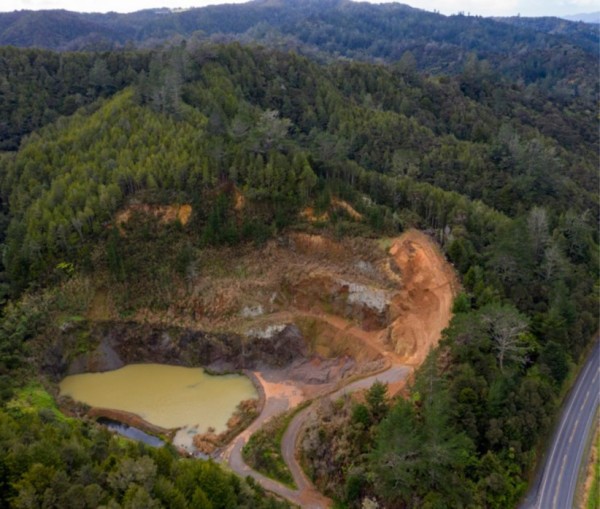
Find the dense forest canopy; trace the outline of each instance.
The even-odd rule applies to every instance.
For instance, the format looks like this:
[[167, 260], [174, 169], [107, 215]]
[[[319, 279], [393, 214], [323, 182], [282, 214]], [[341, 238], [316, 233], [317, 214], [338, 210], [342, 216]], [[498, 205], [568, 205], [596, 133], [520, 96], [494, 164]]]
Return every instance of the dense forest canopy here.
[[[122, 289], [123, 317], [141, 301], [140, 279], [182, 280], [202, 248], [263, 242], [290, 229], [311, 229], [298, 213], [308, 206], [325, 211], [334, 196], [347, 200], [366, 220], [359, 223], [341, 212], [320, 228], [330, 235], [393, 235], [414, 226], [434, 234], [462, 277], [464, 292], [455, 300], [455, 316], [439, 348], [418, 373], [409, 399], [387, 403], [375, 389], [363, 405], [344, 400], [304, 445], [307, 464], [319, 487], [348, 507], [358, 507], [367, 496], [387, 507], [511, 507], [523, 493], [540, 443], [552, 423], [563, 385], [598, 327], [598, 136], [596, 112], [598, 91], [597, 32], [579, 24], [558, 25], [554, 20], [492, 20], [467, 16], [444, 17], [399, 5], [373, 6], [345, 2], [305, 3], [291, 2], [256, 2], [240, 6], [213, 7], [177, 14], [143, 11], [129, 15], [81, 15], [54, 11], [71, 29], [53, 48], [91, 48], [90, 22], [106, 51], [60, 52], [0, 47], [0, 174], [3, 320], [0, 329], [0, 396], [6, 404], [0, 413], [0, 508], [36, 505], [94, 507], [101, 503], [132, 507], [279, 507], [256, 487], [223, 472], [213, 463], [176, 461], [169, 451], [120, 444], [90, 424], [63, 419], [50, 403], [27, 408], [19, 404], [35, 382], [40, 338], [59, 333], [65, 317], [83, 314], [81, 295], [96, 278]], [[160, 230], [147, 224], [136, 234], [121, 235], [115, 224], [116, 212], [134, 201], [154, 204], [191, 203], [193, 212], [189, 225]], [[37, 41], [24, 38], [53, 18], [23, 12], [0, 15], [1, 41], [34, 46]], [[157, 48], [107, 50], [118, 43], [164, 40], [178, 32], [186, 36]], [[225, 21], [239, 40], [267, 42], [267, 47], [207, 41], [208, 35], [224, 32]], [[238, 194], [246, 200], [243, 217], [235, 209]], [[323, 451], [338, 451], [331, 463], [322, 459]]]
[[[288, 0], [278, 1], [257, 0], [242, 4], [213, 6], [176, 11], [165, 9], [150, 9], [127, 14], [78, 13], [66, 11], [18, 11], [0, 14], [0, 44], [24, 47], [39, 47], [61, 50], [105, 50], [134, 45], [150, 47], [175, 37], [195, 38], [199, 40], [231, 38], [293, 49], [326, 58], [348, 57], [352, 59], [398, 61], [407, 50], [415, 55], [420, 69], [436, 72], [458, 71], [469, 52], [474, 52], [507, 70], [525, 75], [535, 73], [541, 59], [547, 59], [566, 50], [595, 59], [599, 37], [597, 26], [554, 18], [486, 18], [461, 14], [445, 16], [396, 3], [376, 5], [345, 0], [309, 1]], [[544, 62], [545, 71], [561, 69]], [[522, 58], [524, 52], [529, 54], [526, 59]]]

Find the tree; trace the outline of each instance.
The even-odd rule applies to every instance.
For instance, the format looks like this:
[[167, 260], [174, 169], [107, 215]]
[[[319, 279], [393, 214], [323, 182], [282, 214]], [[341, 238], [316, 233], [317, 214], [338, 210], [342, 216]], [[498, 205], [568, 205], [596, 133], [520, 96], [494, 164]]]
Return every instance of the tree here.
[[366, 393], [366, 399], [373, 421], [377, 424], [386, 415], [389, 408], [387, 398], [387, 384], [377, 380]]
[[407, 502], [414, 496], [414, 489], [418, 482], [419, 474], [423, 467], [422, 448], [422, 440], [418, 433], [418, 426], [413, 408], [408, 402], [401, 399], [391, 410], [378, 429], [377, 445], [372, 456], [373, 468], [375, 475], [375, 487], [389, 504]]
[[287, 135], [291, 125], [291, 120], [284, 118], [280, 118], [278, 110], [267, 110], [262, 113], [254, 130], [251, 134], [254, 142], [252, 147], [254, 151], [258, 152], [265, 153], [272, 149], [277, 149], [279, 145]]
[[160, 509], [162, 506], [158, 500], [153, 499], [145, 488], [136, 484], [131, 484], [127, 490], [123, 498], [123, 503], [122, 505], [124, 509]]
[[152, 459], [146, 455], [138, 459], [125, 458], [120, 462], [116, 470], [110, 473], [108, 477], [108, 483], [116, 492], [125, 492], [133, 482], [138, 484], [148, 492], [153, 487], [156, 475], [156, 465]]
[[541, 259], [549, 241], [549, 224], [546, 209], [542, 207], [533, 207], [527, 217], [527, 227], [531, 245], [534, 256], [537, 262]]
[[104, 91], [113, 85], [113, 79], [108, 69], [106, 61], [102, 59], [96, 60], [89, 73], [89, 82], [91, 86], [95, 88], [96, 91]]
[[511, 305], [502, 305], [494, 304], [482, 309], [482, 319], [488, 328], [488, 332], [493, 342], [496, 353], [497, 359], [501, 372], [503, 372], [505, 363], [510, 362], [523, 363], [525, 359], [526, 347], [521, 336], [528, 329], [528, 320], [525, 316], [521, 315], [515, 307]]
[[410, 51], [405, 51], [396, 65], [396, 69], [403, 75], [408, 78], [414, 79], [417, 75], [417, 62], [412, 52]]

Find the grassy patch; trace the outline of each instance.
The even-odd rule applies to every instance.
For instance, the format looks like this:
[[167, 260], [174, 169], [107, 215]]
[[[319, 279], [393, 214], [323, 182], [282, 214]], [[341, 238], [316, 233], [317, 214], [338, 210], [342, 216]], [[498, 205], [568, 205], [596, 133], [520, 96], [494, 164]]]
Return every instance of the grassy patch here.
[[[585, 509], [600, 509], [600, 463], [596, 455], [596, 460], [593, 468], [594, 470], [592, 483], [590, 489], [588, 496], [588, 501]], [[600, 451], [600, 432], [596, 430], [596, 436], [595, 440], [596, 444], [596, 452]]]
[[274, 417], [264, 424], [262, 428], [253, 434], [243, 449], [243, 457], [247, 464], [259, 472], [294, 489], [296, 488], [292, 475], [284, 461], [281, 452], [281, 445], [283, 436], [289, 424], [296, 414], [308, 406], [311, 402], [306, 402], [287, 412]]
[[6, 408], [19, 413], [29, 413], [38, 412], [53, 416], [56, 420], [63, 421], [68, 420], [57, 408], [54, 398], [40, 385], [36, 383], [32, 383], [16, 391], [13, 398], [7, 403]]
[[393, 238], [386, 237], [382, 237], [377, 240], [377, 244], [380, 249], [387, 253], [391, 247], [393, 243]]

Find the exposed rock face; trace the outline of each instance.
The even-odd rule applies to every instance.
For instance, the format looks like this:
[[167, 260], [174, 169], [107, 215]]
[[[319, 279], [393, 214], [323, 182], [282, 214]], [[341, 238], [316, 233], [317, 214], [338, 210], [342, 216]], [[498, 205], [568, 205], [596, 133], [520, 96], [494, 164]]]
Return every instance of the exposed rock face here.
[[[367, 240], [338, 242], [321, 236], [297, 234], [269, 243], [259, 251], [217, 253], [225, 265], [221, 271], [199, 279], [177, 304], [164, 315], [138, 314], [129, 323], [117, 320], [74, 322], [35, 342], [35, 360], [42, 370], [56, 379], [68, 373], [112, 370], [129, 363], [154, 362], [188, 366], [206, 366], [215, 371], [285, 367], [287, 371], [314, 356], [322, 363], [318, 367], [326, 373], [325, 359], [348, 357], [359, 363], [377, 361], [385, 345], [409, 363], [419, 364], [437, 342], [451, 315], [452, 301], [458, 284], [454, 272], [430, 238], [419, 232], [411, 231], [391, 242], [388, 253], [378, 244]], [[347, 373], [343, 363], [328, 374], [319, 373], [319, 381]], [[312, 374], [303, 372], [303, 378], [312, 380]], [[217, 331], [248, 331], [243, 333], [209, 332]], [[194, 298], [202, 295], [202, 307]]]
[[235, 334], [215, 333], [175, 328], [164, 328], [132, 322], [105, 322], [89, 324], [89, 341], [96, 347], [78, 355], [69, 362], [69, 345], [74, 343], [72, 335], [81, 334], [81, 330], [69, 331], [42, 353], [45, 360], [43, 364], [45, 372], [54, 377], [72, 374], [113, 370], [130, 363], [152, 362], [188, 366], [208, 366], [218, 371], [252, 369], [262, 366], [285, 366], [306, 355], [305, 341], [299, 329], [294, 324], [284, 324], [246, 336]]
[[101, 341], [97, 348], [90, 354], [84, 354], [77, 357], [70, 365], [68, 370], [68, 374], [75, 374], [87, 372], [95, 372], [115, 370], [125, 365], [119, 355], [112, 346], [110, 340]]
[[373, 287], [336, 278], [328, 274], [313, 273], [292, 287], [293, 304], [301, 309], [312, 310], [317, 304], [333, 313], [359, 322], [364, 330], [384, 329], [388, 324], [389, 316], [388, 310], [394, 292], [379, 288]]

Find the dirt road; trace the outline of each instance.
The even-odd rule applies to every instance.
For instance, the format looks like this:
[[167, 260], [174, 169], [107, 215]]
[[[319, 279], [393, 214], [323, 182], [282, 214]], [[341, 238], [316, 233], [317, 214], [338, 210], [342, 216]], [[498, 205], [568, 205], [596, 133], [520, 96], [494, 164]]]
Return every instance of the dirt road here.
[[[328, 388], [322, 397], [338, 398], [344, 394], [368, 388], [377, 380], [388, 384], [395, 389], [405, 382], [410, 373], [423, 362], [429, 351], [437, 345], [443, 329], [448, 325], [451, 318], [452, 304], [458, 285], [455, 273], [431, 239], [421, 232], [410, 230], [392, 242], [389, 252], [391, 264], [395, 264], [401, 275], [401, 287], [393, 299], [390, 308], [390, 324], [383, 330], [365, 331], [349, 321], [336, 315], [321, 313], [319, 317], [339, 329], [351, 340], [379, 351], [385, 360], [385, 370], [335, 388]], [[250, 475], [266, 489], [303, 508], [316, 509], [330, 507], [332, 502], [316, 490], [301, 468], [296, 455], [298, 441], [307, 418], [314, 409], [312, 405], [298, 413], [291, 422], [282, 438], [282, 454], [298, 488], [293, 490], [254, 471], [244, 463], [241, 454], [242, 447], [253, 432], [273, 416], [297, 405], [303, 399], [301, 389], [291, 383], [269, 384], [262, 373], [256, 372], [257, 377], [265, 390], [265, 405], [258, 419], [231, 443], [222, 456], [229, 464], [233, 471], [243, 476]]]

